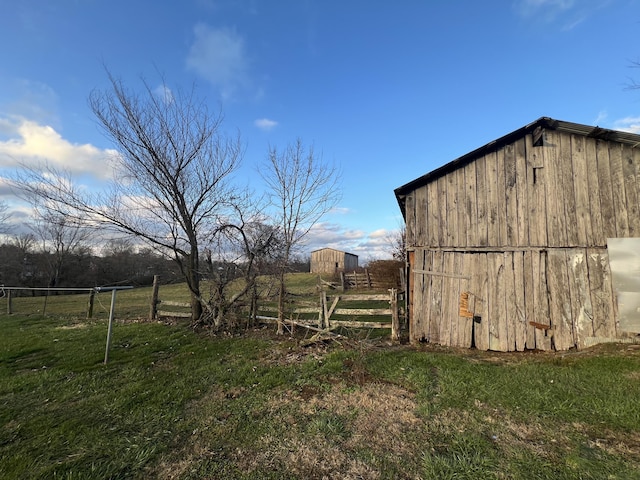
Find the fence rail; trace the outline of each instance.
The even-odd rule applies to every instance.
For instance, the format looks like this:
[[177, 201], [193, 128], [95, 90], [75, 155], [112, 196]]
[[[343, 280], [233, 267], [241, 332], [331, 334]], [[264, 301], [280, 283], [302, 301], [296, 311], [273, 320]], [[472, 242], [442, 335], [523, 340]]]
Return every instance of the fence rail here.
[[[309, 314], [317, 314], [317, 320], [287, 318], [283, 322], [321, 332], [329, 332], [338, 327], [382, 329], [391, 329], [391, 339], [397, 342], [400, 338], [400, 320], [401, 316], [400, 302], [398, 302], [399, 293], [397, 289], [390, 289], [388, 294], [379, 294], [339, 295], [329, 296], [323, 291], [320, 295], [319, 303], [314, 306], [303, 305], [300, 301], [298, 306], [289, 311], [290, 315]], [[337, 308], [340, 302], [353, 302], [355, 301], [363, 302], [376, 301], [389, 301], [389, 308]], [[346, 316], [390, 316], [389, 320], [384, 322], [372, 321], [338, 320], [333, 317], [337, 315]], [[260, 315], [255, 318], [264, 322], [273, 323], [277, 321], [276, 317]], [[277, 307], [262, 307], [258, 309], [263, 312], [277, 312]]]

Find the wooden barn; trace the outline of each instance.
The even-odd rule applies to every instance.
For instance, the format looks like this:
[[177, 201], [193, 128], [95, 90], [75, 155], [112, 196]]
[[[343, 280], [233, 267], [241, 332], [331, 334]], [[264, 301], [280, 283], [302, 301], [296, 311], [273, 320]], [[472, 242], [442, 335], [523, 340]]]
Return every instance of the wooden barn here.
[[640, 135], [555, 120], [543, 117], [394, 190], [406, 224], [408, 312], [410, 341], [501, 351], [521, 351], [526, 349], [565, 350], [610, 341], [633, 341], [640, 330], [640, 305], [618, 304], [621, 297], [633, 303], [640, 297], [640, 191]]
[[311, 256], [310, 269], [311, 273], [318, 273], [333, 274], [337, 272], [352, 271], [358, 268], [358, 256], [350, 253], [329, 248], [324, 248], [310, 252]]

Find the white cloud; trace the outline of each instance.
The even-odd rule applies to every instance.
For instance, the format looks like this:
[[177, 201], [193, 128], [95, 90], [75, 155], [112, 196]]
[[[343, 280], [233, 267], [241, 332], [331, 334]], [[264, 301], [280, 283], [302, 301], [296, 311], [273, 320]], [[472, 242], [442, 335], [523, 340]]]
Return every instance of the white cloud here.
[[352, 213], [352, 211], [350, 208], [346, 207], [334, 207], [330, 212], [331, 214], [344, 215]]
[[167, 86], [163, 84], [157, 86], [153, 91], [154, 95], [161, 99], [165, 104], [170, 104], [174, 102], [174, 96], [172, 90]]
[[74, 144], [65, 139], [52, 127], [19, 117], [0, 117], [0, 168], [15, 168], [23, 164], [36, 166], [44, 162], [55, 168], [64, 170], [74, 174], [85, 174], [104, 179], [111, 177], [111, 169], [107, 160], [118, 153], [114, 150], [103, 150], [90, 144]]
[[46, 84], [41, 82], [20, 78], [11, 78], [3, 86], [6, 102], [0, 106], [2, 113], [13, 115], [31, 119], [38, 122], [56, 126], [59, 125], [59, 119], [57, 114], [58, 106], [58, 96], [54, 90]]
[[187, 68], [197, 73], [219, 89], [223, 98], [231, 97], [237, 89], [248, 86], [249, 81], [248, 72], [248, 62], [245, 50], [244, 39], [233, 30], [226, 28], [213, 28], [201, 23], [194, 27], [195, 40], [190, 49], [186, 60]]
[[628, 117], [621, 119], [617, 120], [614, 124], [614, 129], [628, 132], [638, 134], [640, 134], [640, 116], [638, 117]]
[[547, 18], [552, 19], [561, 13], [570, 9], [574, 5], [575, 1], [573, 0], [520, 0], [515, 3], [517, 11], [523, 16], [526, 17], [536, 16], [542, 14]]
[[608, 4], [611, 0], [582, 0], [579, 2], [575, 0], [516, 0], [514, 6], [517, 13], [522, 17], [528, 20], [540, 21], [546, 24], [556, 23], [561, 30], [568, 31], [573, 29], [582, 23], [596, 11], [602, 8]]
[[276, 127], [279, 123], [277, 121], [266, 118], [262, 118], [254, 121], [254, 125], [260, 129], [265, 131], [269, 131]]
[[592, 123], [594, 125], [598, 126], [605, 122], [608, 116], [607, 112], [605, 111], [600, 111], [595, 119]]
[[348, 252], [359, 256], [360, 265], [376, 259], [387, 259], [391, 258], [391, 244], [390, 239], [394, 231], [384, 229], [380, 229], [370, 232], [354, 229], [349, 229], [340, 224], [324, 222], [315, 225], [306, 238], [306, 242], [303, 249], [305, 254], [309, 254], [311, 251], [323, 248], [332, 248]]

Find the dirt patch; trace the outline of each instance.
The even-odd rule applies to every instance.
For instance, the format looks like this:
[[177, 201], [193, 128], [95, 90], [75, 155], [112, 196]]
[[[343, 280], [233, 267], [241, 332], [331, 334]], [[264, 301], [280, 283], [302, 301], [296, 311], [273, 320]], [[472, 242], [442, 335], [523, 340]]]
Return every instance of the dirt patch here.
[[416, 413], [416, 404], [411, 393], [397, 386], [385, 384], [371, 383], [358, 387], [349, 386], [344, 383], [337, 383], [326, 393], [311, 389], [286, 393], [271, 402], [269, 409], [270, 416], [277, 418], [288, 425], [290, 434], [284, 437], [267, 434], [260, 438], [258, 448], [247, 451], [237, 450], [235, 459], [247, 472], [275, 464], [293, 474], [306, 478], [335, 478], [336, 472], [340, 472], [340, 479], [379, 479], [381, 474], [370, 463], [359, 458], [359, 452], [367, 452], [381, 458], [410, 458], [413, 442], [408, 440], [420, 434], [423, 423]]

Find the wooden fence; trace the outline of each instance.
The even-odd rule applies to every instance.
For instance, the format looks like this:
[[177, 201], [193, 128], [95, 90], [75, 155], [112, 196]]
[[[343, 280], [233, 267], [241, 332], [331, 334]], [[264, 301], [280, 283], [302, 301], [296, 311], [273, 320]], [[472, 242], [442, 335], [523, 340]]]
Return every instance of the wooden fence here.
[[[401, 324], [400, 320], [403, 314], [399, 300], [400, 295], [397, 289], [390, 289], [388, 294], [330, 295], [323, 291], [320, 295], [319, 302], [298, 302], [288, 311], [289, 317], [284, 319], [285, 324], [302, 327], [322, 333], [329, 333], [339, 327], [385, 329], [391, 329], [391, 340], [400, 341]], [[338, 308], [339, 303], [353, 302], [372, 302], [374, 301], [386, 301], [390, 304], [388, 308]], [[389, 316], [388, 321], [360, 321], [335, 319], [336, 315], [361, 317], [374, 316]], [[270, 323], [277, 322], [277, 317], [258, 315], [257, 320]], [[277, 312], [277, 307], [262, 307], [258, 309], [263, 312]], [[314, 315], [315, 319], [305, 319], [300, 316]]]

